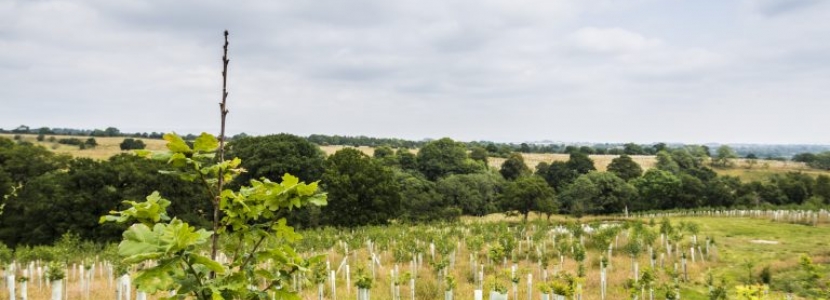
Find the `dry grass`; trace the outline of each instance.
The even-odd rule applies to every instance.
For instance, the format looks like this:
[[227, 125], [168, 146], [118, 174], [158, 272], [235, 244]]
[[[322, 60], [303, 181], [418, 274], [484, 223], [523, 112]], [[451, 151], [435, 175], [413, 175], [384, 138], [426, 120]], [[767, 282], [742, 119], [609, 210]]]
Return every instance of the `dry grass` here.
[[[78, 146], [60, 144], [47, 141], [51, 137], [55, 137], [55, 139], [68, 138], [77, 138], [84, 141], [90, 137], [84, 136], [73, 136], [51, 135], [45, 135], [46, 140], [42, 142], [37, 141], [37, 135], [29, 134], [21, 135], [22, 140], [38, 145], [42, 146], [57, 153], [70, 155], [74, 157], [84, 157], [102, 160], [105, 160], [117, 154], [128, 152], [122, 151], [119, 146], [126, 137], [94, 137], [98, 145], [96, 148], [80, 150]], [[147, 150], [158, 151], [166, 149], [164, 140], [152, 139], [141, 139], [145, 144]], [[0, 134], [0, 137], [4, 137], [12, 140], [15, 134]]]
[[[526, 153], [522, 155], [526, 163], [531, 169], [535, 169], [538, 164], [542, 162], [549, 163], [556, 161], [569, 161], [569, 154], [551, 154], [547, 153], [543, 154], [535, 153]], [[619, 157], [619, 155], [588, 155], [594, 162], [595, 166], [598, 171], [605, 171], [613, 159]], [[644, 169], [648, 169], [653, 167], [656, 162], [656, 156], [631, 156], [632, 160], [639, 164]], [[489, 165], [497, 168], [501, 166], [505, 159], [501, 158], [491, 157], [489, 160]]]
[[763, 160], [759, 160], [750, 164], [750, 160], [742, 159], [736, 159], [732, 168], [713, 168], [720, 175], [736, 176], [740, 178], [745, 182], [754, 181], [763, 181], [768, 179], [770, 175], [791, 172], [798, 172], [807, 174], [815, 177], [821, 175], [830, 175], [830, 171], [820, 170], [814, 169], [809, 167], [805, 164], [800, 162]]

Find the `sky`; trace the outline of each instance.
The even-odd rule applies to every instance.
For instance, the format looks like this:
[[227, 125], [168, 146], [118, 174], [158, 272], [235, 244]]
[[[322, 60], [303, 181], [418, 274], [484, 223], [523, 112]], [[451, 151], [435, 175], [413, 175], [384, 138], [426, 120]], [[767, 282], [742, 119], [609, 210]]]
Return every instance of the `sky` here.
[[261, 135], [277, 133], [359, 135], [413, 139], [450, 137], [462, 141], [484, 140], [504, 142], [551, 141], [580, 142], [787, 143], [830, 144], [830, 78], [830, 0], [504, 0], [394, 0], [231, 1], [211, 0], [154, 1], [136, 0], [4, 0], [0, 2], [0, 128], [11, 129], [20, 125], [90, 129], [114, 126], [125, 132], [218, 132], [221, 85], [222, 31], [230, 30], [229, 99], [228, 132]]

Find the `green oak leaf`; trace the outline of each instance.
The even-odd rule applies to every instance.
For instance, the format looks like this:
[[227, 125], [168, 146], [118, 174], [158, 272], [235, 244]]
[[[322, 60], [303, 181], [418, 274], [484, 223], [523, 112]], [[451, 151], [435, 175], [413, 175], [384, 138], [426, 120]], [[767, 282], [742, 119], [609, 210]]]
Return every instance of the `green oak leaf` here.
[[188, 154], [192, 153], [192, 150], [187, 144], [181, 137], [174, 133], [166, 133], [163, 137], [164, 140], [168, 141], [167, 145], [166, 145], [169, 150], [174, 153], [184, 153]]
[[194, 264], [200, 264], [204, 266], [217, 274], [221, 275], [225, 274], [226, 270], [223, 265], [207, 257], [196, 254], [190, 254], [192, 260]]
[[212, 135], [204, 132], [195, 140], [193, 150], [200, 152], [210, 152], [214, 151], [218, 148], [219, 144], [218, 140]]

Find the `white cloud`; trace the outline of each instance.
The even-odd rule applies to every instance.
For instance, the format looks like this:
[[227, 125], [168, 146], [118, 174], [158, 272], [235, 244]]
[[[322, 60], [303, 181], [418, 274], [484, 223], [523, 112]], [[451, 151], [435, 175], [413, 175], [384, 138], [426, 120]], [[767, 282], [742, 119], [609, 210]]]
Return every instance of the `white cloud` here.
[[606, 28], [586, 27], [580, 29], [573, 33], [571, 37], [574, 41], [574, 45], [579, 49], [592, 52], [620, 54], [645, 51], [653, 48], [660, 47], [663, 43], [658, 39], [650, 39], [634, 32], [619, 28]]
[[[219, 61], [222, 29], [231, 30], [231, 130], [264, 134], [274, 132], [359, 134], [413, 138], [449, 136], [461, 139], [538, 140], [695, 141], [703, 131], [683, 129], [691, 124], [705, 123], [705, 128], [729, 127], [739, 122], [724, 116], [745, 116], [744, 129], [704, 131], [713, 137], [704, 141], [734, 141], [756, 130], [779, 133], [758, 117], [776, 114], [776, 105], [789, 107], [787, 116], [801, 115], [774, 124], [782, 129], [810, 122], [815, 126], [830, 126], [823, 114], [830, 69], [827, 14], [828, 6], [804, 0], [784, 0], [796, 8], [779, 7], [765, 0], [745, 0], [744, 5], [727, 2], [692, 2], [585, 0], [544, 1], [409, 0], [397, 1], [376, 0], [304, 2], [255, 0], [233, 3], [217, 0], [194, 1], [13, 0], [0, 2], [0, 96], [0, 128], [20, 125], [92, 128], [111, 126], [153, 131], [194, 131], [214, 128], [215, 106], [219, 93]], [[823, 136], [770, 135], [769, 141], [822, 141]], [[791, 87], [798, 89], [797, 97], [787, 99]]]

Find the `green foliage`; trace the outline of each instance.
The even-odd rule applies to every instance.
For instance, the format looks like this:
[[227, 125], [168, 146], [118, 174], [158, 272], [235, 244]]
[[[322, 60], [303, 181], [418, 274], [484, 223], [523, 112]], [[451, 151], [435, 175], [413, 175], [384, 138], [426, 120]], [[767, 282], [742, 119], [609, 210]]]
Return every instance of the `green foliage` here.
[[400, 187], [400, 199], [406, 199], [406, 201], [401, 201], [401, 212], [400, 219], [409, 222], [450, 221], [454, 221], [461, 215], [462, 210], [450, 202], [450, 199], [444, 197], [436, 191], [436, 183], [406, 172], [399, 171], [394, 173]]
[[305, 181], [315, 181], [320, 180], [324, 170], [325, 155], [319, 147], [303, 138], [288, 134], [279, 134], [263, 136], [242, 138], [231, 141], [228, 145], [228, 156], [241, 158], [243, 162], [240, 166], [247, 171], [239, 175], [236, 180], [237, 185], [247, 183], [250, 179], [269, 178], [278, 178], [287, 173], [294, 175]]
[[502, 207], [507, 211], [515, 210], [524, 215], [524, 219], [527, 220], [529, 212], [556, 207], [556, 200], [554, 192], [541, 177], [533, 175], [534, 176], [523, 176], [512, 182], [508, 183], [502, 196]]
[[356, 276], [355, 286], [361, 289], [371, 289], [373, 284], [373, 280], [370, 275], [366, 275], [362, 268], [358, 268]]
[[538, 169], [536, 174], [544, 178], [546, 182], [558, 192], [562, 192], [566, 186], [574, 181], [579, 175], [573, 170], [569, 168], [568, 163], [560, 161], [554, 161], [549, 165], [547, 169], [542, 168]]
[[45, 277], [46, 275], [47, 280], [52, 281], [61, 280], [66, 277], [65, 271], [66, 265], [62, 262], [54, 261], [49, 263], [46, 272]]
[[713, 166], [721, 167], [722, 168], [733, 167], [734, 165], [733, 159], [738, 157], [734, 150], [730, 146], [726, 145], [721, 145], [717, 150], [716, 156], [713, 158], [712, 163]]
[[342, 226], [355, 226], [371, 224], [385, 224], [391, 219], [395, 218], [400, 211], [401, 203], [400, 187], [391, 170], [377, 162], [358, 150], [350, 148], [346, 148], [338, 151], [326, 160], [326, 170], [322, 178], [323, 185], [329, 194], [330, 201], [329, 205], [323, 208], [323, 221], [327, 224]]
[[487, 150], [483, 147], [479, 146], [474, 146], [476, 147], [472, 147], [469, 155], [470, 159], [481, 162], [487, 166], [488, 162], [489, 154]]
[[125, 151], [128, 150], [138, 150], [145, 149], [146, 145], [141, 139], [125, 138], [119, 145], [120, 149]]
[[529, 175], [531, 171], [530, 170], [525, 163], [523, 158], [521, 154], [517, 153], [513, 153], [507, 158], [501, 166], [499, 171], [502, 176], [507, 180], [511, 181], [515, 180], [519, 177]]
[[[276, 212], [283, 210], [290, 210], [307, 205], [325, 205], [326, 196], [317, 192], [317, 183], [304, 184], [296, 177], [286, 174], [279, 183], [266, 180], [251, 180], [249, 185], [236, 190], [224, 189], [219, 192], [219, 179], [229, 181], [241, 171], [239, 158], [217, 162], [214, 155], [219, 145], [215, 137], [203, 132], [190, 147], [182, 138], [174, 134], [166, 134], [168, 153], [153, 156], [166, 162], [175, 169], [164, 173], [174, 175], [184, 180], [201, 182], [219, 200], [215, 203], [223, 216], [215, 225], [216, 231], [199, 229], [177, 218], [167, 218], [165, 208], [171, 203], [155, 193], [149, 196], [145, 202], [126, 201], [127, 209], [113, 212], [110, 216], [101, 218], [102, 222], [134, 223], [124, 232], [122, 241], [118, 247], [118, 253], [125, 264], [140, 264], [151, 260], [157, 263], [139, 271], [135, 279], [138, 289], [148, 292], [175, 290], [179, 298], [188, 295], [198, 299], [265, 299], [270, 293], [278, 297], [297, 297], [284, 288], [295, 273], [307, 271], [322, 258], [302, 259], [291, 246], [301, 238]], [[233, 259], [224, 265], [202, 254], [205, 248], [216, 249], [208, 245], [211, 237], [220, 234], [226, 235], [238, 244], [225, 249]], [[261, 290], [248, 288], [261, 280], [265, 280], [269, 285]], [[263, 261], [272, 261], [273, 265], [269, 267]]]
[[634, 206], [636, 210], [642, 210], [665, 209], [671, 208], [681, 189], [681, 181], [675, 176], [672, 173], [658, 169], [650, 169], [642, 177], [635, 179], [632, 183], [638, 190], [640, 197], [640, 201]]
[[457, 284], [455, 279], [453, 276], [449, 275], [445, 277], [445, 287], [444, 285], [445, 291], [453, 291], [455, 288]]
[[589, 158], [587, 154], [580, 152], [571, 153], [569, 159], [567, 163], [567, 167], [571, 170], [577, 174], [586, 174], [592, 171], [596, 170], [593, 160]]
[[121, 201], [127, 199], [142, 199], [156, 190], [171, 202], [168, 208], [169, 215], [177, 217], [191, 224], [202, 225], [206, 224], [204, 212], [209, 209], [210, 203], [203, 187], [174, 178], [158, 175], [158, 169], [164, 167], [164, 162], [142, 159], [133, 155], [124, 154], [115, 156], [106, 161], [99, 161], [83, 158], [78, 158], [70, 161], [66, 172], [50, 172], [31, 179], [7, 202], [6, 209], [8, 213], [0, 216], [0, 239], [10, 245], [27, 244], [32, 245], [51, 244], [63, 234], [70, 231], [78, 234], [81, 238], [100, 242], [117, 241], [127, 226], [112, 223], [98, 224], [99, 217], [113, 210], [120, 210], [127, 207]]
[[616, 175], [623, 180], [628, 181], [640, 177], [643, 173], [643, 169], [627, 155], [621, 155], [620, 157], [614, 158], [608, 166], [607, 171], [612, 173]]
[[572, 184], [566, 187], [564, 191], [559, 195], [565, 207], [566, 211], [575, 216], [579, 217], [585, 214], [600, 214], [619, 213], [631, 205], [637, 195], [637, 190], [632, 186], [612, 173], [604, 172], [592, 172], [581, 176]]
[[6, 269], [5, 268], [6, 265], [11, 263], [14, 256], [12, 250], [2, 243], [0, 243], [0, 268]]
[[435, 186], [436, 191], [444, 200], [444, 204], [461, 208], [462, 214], [467, 215], [483, 216], [498, 211], [498, 200], [503, 189], [506, 184], [505, 180], [500, 175], [493, 172], [486, 173], [451, 175], [438, 180]]
[[468, 159], [465, 145], [448, 138], [444, 138], [427, 143], [418, 151], [417, 158], [418, 169], [430, 180], [436, 180], [442, 177], [452, 174], [462, 174], [473, 173], [480, 170], [475, 170], [474, 165], [467, 162]]

